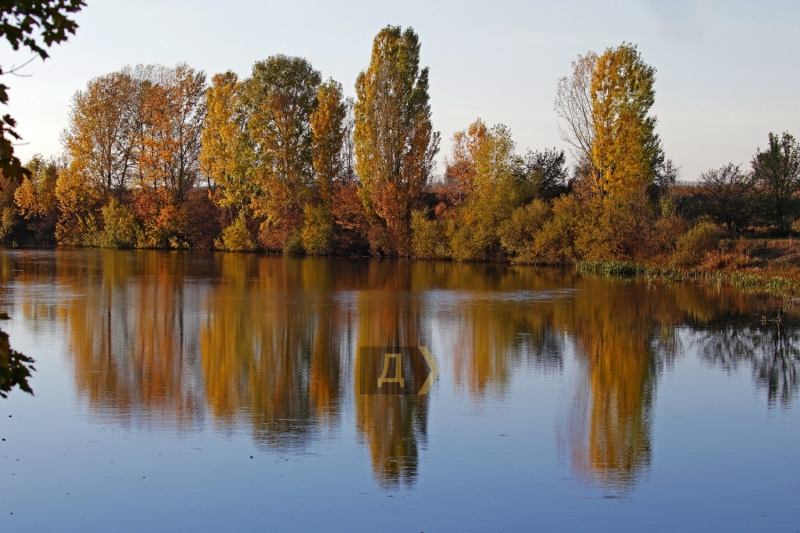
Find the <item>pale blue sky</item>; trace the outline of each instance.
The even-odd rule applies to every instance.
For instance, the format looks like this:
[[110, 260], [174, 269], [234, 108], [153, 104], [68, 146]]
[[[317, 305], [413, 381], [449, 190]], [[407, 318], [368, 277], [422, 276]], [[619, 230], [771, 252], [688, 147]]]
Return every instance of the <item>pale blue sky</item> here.
[[[373, 36], [387, 24], [411, 26], [421, 35], [423, 65], [429, 65], [434, 128], [442, 132], [442, 155], [450, 151], [450, 136], [480, 116], [489, 124], [502, 122], [511, 129], [520, 150], [566, 146], [559, 137], [553, 102], [558, 78], [569, 74], [571, 60], [590, 49], [598, 52], [626, 41], [637, 44], [646, 62], [657, 68], [655, 113], [660, 117], [658, 129], [669, 157], [682, 167], [682, 179], [695, 180], [702, 171], [732, 161], [746, 164], [757, 147], [764, 146], [768, 133], [787, 130], [800, 137], [800, 1], [780, 0], [765, 2], [718, 0], [666, 0], [564, 1], [498, 0], [493, 2], [410, 0], [401, 3], [372, 0], [317, 1], [87, 0], [88, 5], [78, 16], [79, 32], [65, 44], [54, 48], [47, 62], [36, 61], [25, 69], [26, 78], [4, 77], [12, 88], [10, 111], [19, 121], [26, 144], [17, 149], [24, 159], [37, 152], [49, 155], [60, 152], [60, 133], [66, 125], [71, 96], [92, 78], [138, 62], [171, 65], [182, 61], [211, 75], [229, 69], [246, 78], [254, 62], [278, 53], [306, 57], [323, 75], [340, 81], [351, 96], [357, 73], [367, 66]], [[1, 49], [0, 60], [5, 68], [26, 58]]]

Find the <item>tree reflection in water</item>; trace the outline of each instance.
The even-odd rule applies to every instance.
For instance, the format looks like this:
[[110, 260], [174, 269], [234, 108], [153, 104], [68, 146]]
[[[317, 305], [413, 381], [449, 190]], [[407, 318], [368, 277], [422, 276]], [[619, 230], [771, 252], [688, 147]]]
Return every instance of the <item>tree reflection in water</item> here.
[[479, 402], [503, 398], [520, 369], [546, 374], [562, 372], [565, 353], [574, 353], [580, 370], [566, 429], [559, 434], [559, 448], [582, 480], [618, 491], [629, 490], [647, 471], [651, 461], [653, 408], [659, 376], [683, 353], [685, 339], [709, 362], [731, 371], [746, 362], [771, 403], [787, 404], [797, 397], [800, 332], [788, 314], [782, 326], [753, 324], [753, 317], [768, 313], [768, 302], [731, 289], [577, 277], [574, 273], [487, 265], [368, 260], [290, 259], [257, 255], [60, 250], [53, 252], [22, 252], [16, 260], [28, 263], [12, 275], [6, 256], [0, 256], [3, 295], [26, 316], [61, 324], [66, 334], [78, 393], [95, 415], [122, 425], [152, 425], [181, 432], [212, 422], [223, 433], [247, 428], [260, 448], [295, 452], [342, 426], [343, 412], [352, 406], [357, 436], [369, 452], [374, 477], [383, 488], [407, 487], [415, 484], [427, 439], [430, 397], [357, 394], [358, 346], [431, 346], [457, 392]]
[[783, 322], [784, 318], [778, 321], [776, 317], [766, 320], [759, 320], [757, 316], [751, 315], [708, 325], [698, 336], [699, 354], [707, 363], [721, 368], [729, 372], [733, 372], [743, 365], [749, 365], [756, 384], [767, 391], [768, 404], [772, 406], [779, 404], [787, 408], [796, 397], [800, 386], [800, 328], [795, 324]]

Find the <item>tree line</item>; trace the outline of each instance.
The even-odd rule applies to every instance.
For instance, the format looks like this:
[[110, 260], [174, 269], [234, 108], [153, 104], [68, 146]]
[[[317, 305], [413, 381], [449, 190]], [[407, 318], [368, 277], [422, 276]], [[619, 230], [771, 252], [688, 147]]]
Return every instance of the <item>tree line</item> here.
[[370, 63], [355, 81], [356, 98], [345, 98], [341, 83], [323, 76], [304, 58], [276, 55], [255, 64], [247, 80], [229, 71], [211, 77], [186, 65], [129, 67], [92, 80], [73, 97], [69, 123], [62, 136], [63, 154], [54, 158], [33, 157], [22, 181], [5, 178], [0, 196], [0, 239], [6, 243], [138, 248], [209, 249], [319, 255], [366, 255], [565, 264], [581, 260], [612, 259], [676, 262], [688, 267], [702, 259], [694, 250], [713, 245], [722, 230], [734, 234], [761, 229], [787, 235], [799, 214], [800, 148], [791, 134], [770, 135], [767, 149], [756, 151], [749, 171], [733, 164], [703, 173], [699, 187], [678, 186], [678, 169], [665, 155], [653, 115], [655, 72], [632, 43], [577, 57], [570, 75], [559, 80], [555, 101], [562, 139], [570, 145], [575, 163], [570, 169], [564, 151], [547, 149], [519, 154], [509, 128], [477, 121], [453, 135], [442, 181], [432, 179], [441, 136], [432, 129], [428, 69], [420, 67], [420, 41], [413, 29], [387, 26], [374, 39]]

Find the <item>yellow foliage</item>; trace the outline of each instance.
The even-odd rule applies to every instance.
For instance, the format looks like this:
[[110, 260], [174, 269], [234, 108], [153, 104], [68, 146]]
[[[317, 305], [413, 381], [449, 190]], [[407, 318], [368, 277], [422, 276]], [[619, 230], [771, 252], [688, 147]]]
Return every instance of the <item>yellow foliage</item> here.
[[599, 183], [606, 195], [623, 195], [630, 190], [639, 190], [653, 183], [657, 166], [663, 159], [659, 138], [654, 132], [656, 118], [647, 115], [654, 102], [654, 92], [655, 70], [643, 62], [635, 46], [622, 43], [618, 48], [609, 49], [597, 59], [591, 85], [592, 105], [592, 119], [594, 130], [591, 159], [595, 172], [599, 173]]
[[230, 225], [223, 230], [221, 236], [221, 241], [217, 243], [217, 247], [224, 250], [237, 252], [252, 251], [256, 249], [255, 243], [244, 219], [240, 216]]

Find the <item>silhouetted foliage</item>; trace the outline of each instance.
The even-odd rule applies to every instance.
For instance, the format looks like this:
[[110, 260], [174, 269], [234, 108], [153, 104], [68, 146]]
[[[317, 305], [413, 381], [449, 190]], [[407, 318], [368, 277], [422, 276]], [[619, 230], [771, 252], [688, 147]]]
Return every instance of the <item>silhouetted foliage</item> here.
[[759, 202], [763, 217], [782, 234], [788, 233], [791, 223], [798, 214], [800, 206], [798, 195], [800, 191], [800, 146], [793, 136], [785, 132], [780, 137], [773, 133], [769, 133], [769, 146], [765, 151], [757, 150], [752, 161], [753, 175], [759, 191]]
[[754, 212], [754, 184], [752, 175], [741, 171], [739, 167], [731, 163], [720, 168], [708, 171], [702, 174], [700, 179], [702, 186], [702, 210], [717, 223], [725, 226], [728, 232], [741, 232], [752, 223]]

